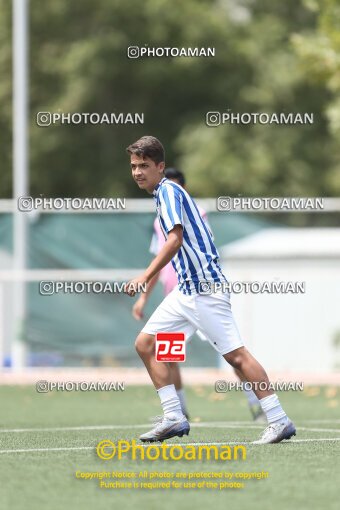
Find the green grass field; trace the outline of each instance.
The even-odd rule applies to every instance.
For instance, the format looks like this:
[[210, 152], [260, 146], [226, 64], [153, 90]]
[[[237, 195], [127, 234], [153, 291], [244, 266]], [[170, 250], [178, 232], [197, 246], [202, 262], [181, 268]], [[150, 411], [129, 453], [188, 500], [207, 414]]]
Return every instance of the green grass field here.
[[[100, 440], [137, 439], [139, 434], [147, 430], [150, 417], [160, 413], [158, 397], [151, 387], [127, 387], [125, 392], [54, 392], [39, 395], [33, 387], [1, 387], [0, 442], [0, 510], [33, 509], [56, 510], [83, 509], [146, 509], [175, 510], [212, 507], [217, 510], [226, 508], [264, 510], [339, 508], [340, 466], [340, 389], [328, 387], [308, 387], [302, 392], [289, 392], [280, 394], [281, 402], [298, 427], [298, 434], [294, 440], [276, 445], [255, 446], [247, 443], [257, 438], [264, 426], [252, 423], [243, 393], [215, 394], [213, 385], [187, 388], [187, 397], [192, 420], [192, 428], [189, 438], [168, 440], [168, 444], [201, 443], [246, 443], [247, 457], [246, 461], [164, 461], [101, 460], [97, 457], [95, 447]], [[138, 473], [142, 471], [193, 472], [247, 472], [264, 471], [269, 472], [268, 480], [246, 480], [244, 489], [100, 489], [98, 480], [80, 480], [75, 477], [75, 471], [91, 472], [130, 471]]]

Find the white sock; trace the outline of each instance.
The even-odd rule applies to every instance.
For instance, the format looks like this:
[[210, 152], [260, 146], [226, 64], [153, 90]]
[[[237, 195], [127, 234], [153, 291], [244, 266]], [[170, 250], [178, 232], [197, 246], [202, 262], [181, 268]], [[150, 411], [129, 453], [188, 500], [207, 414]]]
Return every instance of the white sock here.
[[185, 396], [185, 392], [183, 388], [181, 389], [176, 390], [177, 394], [178, 397], [180, 401], [181, 407], [183, 414], [188, 414], [187, 411]]
[[177, 395], [176, 390], [174, 384], [172, 384], [163, 387], [157, 390], [159, 396], [161, 401], [161, 404], [163, 408], [164, 416], [168, 418], [173, 420], [173, 419], [177, 420], [182, 419], [183, 415], [179, 398]]
[[269, 424], [276, 422], [283, 422], [289, 419], [281, 406], [277, 395], [275, 394], [263, 398], [259, 400], [263, 411], [266, 415]]
[[243, 392], [244, 392], [247, 398], [249, 406], [252, 406], [260, 403], [258, 399], [253, 390], [243, 388]]

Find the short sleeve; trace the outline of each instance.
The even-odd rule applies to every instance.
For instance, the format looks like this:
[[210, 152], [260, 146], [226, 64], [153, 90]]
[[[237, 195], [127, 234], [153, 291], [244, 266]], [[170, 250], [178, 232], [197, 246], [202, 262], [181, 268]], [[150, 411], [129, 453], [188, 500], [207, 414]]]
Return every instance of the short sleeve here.
[[160, 192], [159, 197], [160, 215], [163, 221], [162, 223], [167, 233], [167, 234], [173, 229], [175, 225], [183, 225], [183, 202], [182, 195], [180, 191], [177, 187], [170, 185], [166, 185], [168, 186], [163, 186]]

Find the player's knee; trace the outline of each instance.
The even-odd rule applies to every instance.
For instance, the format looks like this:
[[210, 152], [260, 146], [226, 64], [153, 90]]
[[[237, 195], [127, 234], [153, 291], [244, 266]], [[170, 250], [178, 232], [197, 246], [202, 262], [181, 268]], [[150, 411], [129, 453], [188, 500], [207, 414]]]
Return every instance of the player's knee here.
[[142, 339], [141, 335], [138, 335], [135, 341], [135, 348], [137, 352], [139, 355], [142, 354], [144, 347], [143, 343], [143, 339]]
[[246, 350], [243, 348], [239, 348], [225, 355], [224, 356], [224, 357], [229, 364], [234, 368], [238, 370], [242, 369], [242, 366], [244, 362], [246, 354]]
[[154, 339], [151, 335], [147, 335], [143, 333], [142, 333], [137, 336], [135, 343], [135, 348], [138, 354], [141, 356], [148, 354], [154, 350]]

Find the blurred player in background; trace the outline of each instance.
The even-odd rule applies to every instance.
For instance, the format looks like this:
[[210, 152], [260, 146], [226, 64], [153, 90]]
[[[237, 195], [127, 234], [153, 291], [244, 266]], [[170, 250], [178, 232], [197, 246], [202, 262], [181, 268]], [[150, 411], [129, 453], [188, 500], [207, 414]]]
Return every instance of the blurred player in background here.
[[[176, 273], [170, 261], [164, 268], [151, 279], [146, 292], [142, 293], [133, 306], [132, 311], [133, 317], [137, 320], [142, 320], [144, 316], [143, 311], [150, 296], [157, 282], [162, 281], [165, 297], [177, 286], [178, 282]], [[173, 361], [169, 366], [172, 378], [178, 397], [180, 401], [183, 414], [188, 418], [189, 416], [186, 403], [185, 392], [183, 387], [179, 364]], [[247, 397], [250, 411], [255, 421], [265, 421], [265, 417], [258, 399], [252, 389], [243, 389]], [[156, 256], [160, 252], [164, 245], [166, 240], [161, 229], [158, 218], [155, 218], [153, 235], [151, 241], [150, 252]], [[185, 189], [185, 177], [183, 173], [177, 169], [173, 168], [166, 168], [164, 174], [166, 178], [178, 184]], [[200, 214], [213, 239], [214, 239], [207, 217], [206, 211], [197, 205]], [[236, 369], [233, 370], [241, 381], [245, 381], [243, 375]], [[206, 337], [199, 331], [195, 331], [202, 341], [207, 341]]]

